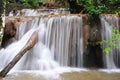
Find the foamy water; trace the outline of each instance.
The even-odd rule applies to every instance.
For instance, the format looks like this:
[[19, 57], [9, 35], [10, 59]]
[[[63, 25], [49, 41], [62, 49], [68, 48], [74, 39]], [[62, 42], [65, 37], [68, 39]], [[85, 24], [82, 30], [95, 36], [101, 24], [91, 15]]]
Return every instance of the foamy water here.
[[119, 80], [120, 78], [120, 72], [117, 71], [120, 71], [120, 70], [116, 69], [118, 70], [113, 69], [115, 70], [109, 70], [103, 69], [93, 70], [81, 68], [77, 68], [65, 67], [58, 67], [58, 68], [51, 70], [44, 71], [36, 70], [30, 70], [32, 71], [28, 70], [14, 71], [10, 73], [4, 78], [1, 80], [22, 80], [20, 79], [25, 80]]

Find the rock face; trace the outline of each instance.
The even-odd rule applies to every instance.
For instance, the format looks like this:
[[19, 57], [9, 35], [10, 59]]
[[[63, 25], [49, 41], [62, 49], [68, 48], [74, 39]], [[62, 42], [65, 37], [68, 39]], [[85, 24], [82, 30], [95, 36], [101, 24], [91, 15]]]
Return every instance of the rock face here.
[[89, 25], [85, 25], [83, 29], [84, 31], [83, 30], [83, 35], [84, 43], [83, 41], [84, 45], [84, 53], [88, 52], [87, 51], [87, 47], [90, 34], [90, 30]]
[[52, 7], [64, 7], [64, 4], [62, 3], [49, 2], [46, 3], [42, 6], [49, 7], [47, 8]]
[[97, 23], [93, 25], [89, 25], [88, 22], [89, 24], [89, 17], [84, 17], [84, 19], [83, 24], [84, 22], [83, 28], [84, 32], [83, 30], [83, 36], [84, 42], [83, 40], [84, 48], [84, 59], [83, 57], [84, 61], [84, 66], [87, 67], [99, 67], [99, 68], [103, 67], [103, 65], [102, 61], [103, 63], [102, 58], [102, 52], [101, 45], [99, 43], [101, 40], [101, 24], [100, 20], [94, 21]]
[[[6, 17], [6, 23], [5, 24], [4, 32], [3, 32], [3, 39], [2, 40], [1, 47], [4, 48], [10, 44], [16, 41], [17, 38], [16, 36], [16, 33], [17, 33], [17, 28], [19, 27], [21, 22], [26, 22], [28, 21], [31, 20], [31, 18], [19, 18], [19, 17], [17, 17], [15, 18], [15, 17]], [[33, 18], [32, 19], [33, 19]]]
[[6, 22], [4, 30], [3, 38], [2, 42], [1, 47], [3, 47], [3, 48], [7, 46], [16, 40], [15, 37], [16, 33], [16, 29], [18, 25], [17, 24], [15, 20], [6, 20]]

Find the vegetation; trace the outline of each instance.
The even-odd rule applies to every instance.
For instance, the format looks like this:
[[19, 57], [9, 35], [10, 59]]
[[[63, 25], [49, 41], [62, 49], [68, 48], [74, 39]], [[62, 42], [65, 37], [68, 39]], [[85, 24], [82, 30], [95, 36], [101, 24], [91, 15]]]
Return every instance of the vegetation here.
[[46, 0], [18, 0], [11, 2], [11, 0], [6, 0], [6, 4], [13, 3], [20, 3], [25, 5], [28, 6], [36, 7], [39, 6], [39, 2], [42, 1], [42, 2]]
[[[57, 2], [61, 2], [65, 4], [67, 2], [69, 5], [69, 7], [72, 13], [87, 13], [91, 15], [95, 15], [94, 14], [98, 15], [104, 13], [113, 13], [120, 14], [120, 0], [50, 0], [48, 1]], [[45, 0], [21, 0], [22, 1], [20, 2], [20, 0], [16, 0], [17, 1], [21, 3], [27, 5], [35, 7], [39, 6], [40, 1], [41, 2], [44, 3], [47, 1]], [[9, 4], [11, 0], [6, 0], [6, 3]]]
[[90, 18], [90, 25], [92, 25], [97, 24], [93, 21], [99, 21], [99, 14], [120, 14], [120, 0], [68, 0], [69, 2], [69, 6], [71, 13], [76, 13], [89, 14]]
[[[39, 6], [39, 4], [40, 0], [22, 0], [22, 3], [26, 5], [35, 7]], [[41, 0], [44, 1], [46, 0]]]
[[111, 52], [113, 48], [118, 49], [119, 47], [118, 42], [120, 42], [120, 34], [118, 29], [116, 28], [115, 27], [112, 31], [112, 36], [109, 41], [105, 40], [101, 41], [102, 46], [104, 44], [108, 44], [108, 47], [105, 48], [104, 51], [108, 56]]
[[116, 13], [114, 12], [118, 10], [119, 12], [120, 8], [120, 0], [68, 0], [70, 1], [74, 1], [80, 6], [84, 9], [82, 9], [83, 11], [81, 12], [85, 13], [89, 13], [91, 15], [95, 14], [108, 13]]

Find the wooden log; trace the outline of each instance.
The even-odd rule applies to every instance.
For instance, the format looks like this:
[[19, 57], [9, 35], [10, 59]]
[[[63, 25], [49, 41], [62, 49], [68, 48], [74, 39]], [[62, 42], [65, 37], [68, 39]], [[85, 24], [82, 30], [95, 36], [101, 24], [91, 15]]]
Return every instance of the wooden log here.
[[0, 73], [0, 77], [5, 77], [6, 75], [14, 66], [22, 57], [25, 53], [33, 47], [38, 41], [38, 33], [36, 32], [34, 32], [30, 38], [27, 43], [24, 47], [13, 59]]

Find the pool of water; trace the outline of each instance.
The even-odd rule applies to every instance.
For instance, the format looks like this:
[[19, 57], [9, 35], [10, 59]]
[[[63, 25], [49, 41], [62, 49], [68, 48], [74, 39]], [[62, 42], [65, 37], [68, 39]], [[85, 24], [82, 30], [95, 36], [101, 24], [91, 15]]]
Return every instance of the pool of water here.
[[1, 78], [1, 80], [120, 80], [120, 70], [116, 69], [112, 70], [103, 70], [105, 69], [97, 70], [82, 69], [72, 68], [73, 69], [69, 68], [62, 68], [53, 70], [45, 71], [13, 71], [9, 73], [8, 74], [5, 78]]

